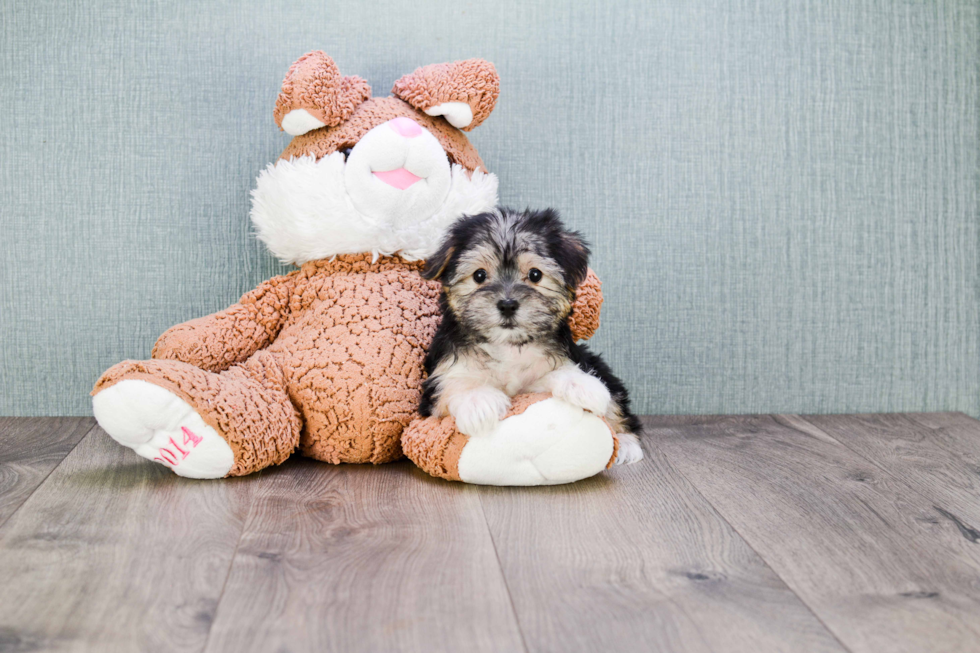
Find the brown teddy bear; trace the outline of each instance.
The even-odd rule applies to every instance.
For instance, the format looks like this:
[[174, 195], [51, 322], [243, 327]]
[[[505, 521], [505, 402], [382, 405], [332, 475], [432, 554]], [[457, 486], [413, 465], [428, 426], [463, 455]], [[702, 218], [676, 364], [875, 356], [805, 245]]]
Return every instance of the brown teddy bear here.
[[[392, 97], [373, 97], [364, 79], [341, 75], [331, 58], [319, 51], [302, 56], [289, 70], [276, 103], [275, 122], [294, 137], [277, 162], [261, 173], [253, 194], [252, 219], [259, 237], [275, 256], [300, 268], [265, 282], [224, 311], [175, 326], [160, 336], [148, 361], [123, 361], [105, 372], [93, 389], [93, 409], [98, 422], [116, 441], [186, 477], [205, 478], [244, 475], [283, 461], [295, 451], [328, 463], [385, 463], [407, 455], [424, 470], [439, 477], [485, 484], [529, 485], [572, 481], [598, 473], [615, 458], [615, 437], [600, 418], [546, 395], [516, 397], [510, 413], [491, 435], [471, 440], [456, 430], [452, 418], [421, 420], [417, 412], [425, 352], [438, 323], [439, 284], [421, 278], [421, 260], [436, 249], [447, 227], [460, 216], [485, 211], [497, 205], [497, 182], [464, 134], [487, 119], [497, 100], [500, 83], [492, 63], [477, 59], [423, 67], [395, 82]], [[590, 337], [597, 326], [601, 294], [598, 279], [592, 274], [579, 290], [572, 321], [577, 338]]]

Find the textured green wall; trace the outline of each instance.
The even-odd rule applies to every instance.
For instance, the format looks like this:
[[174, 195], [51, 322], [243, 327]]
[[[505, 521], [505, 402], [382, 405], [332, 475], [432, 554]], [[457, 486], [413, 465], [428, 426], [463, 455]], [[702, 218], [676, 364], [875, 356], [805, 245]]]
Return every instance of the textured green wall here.
[[417, 65], [477, 56], [495, 61], [503, 81], [498, 109], [471, 137], [501, 181], [501, 198], [511, 205], [555, 206], [595, 243], [594, 265], [606, 283], [604, 324], [594, 342], [629, 382], [641, 412], [711, 412], [960, 410], [980, 414], [980, 231], [978, 211], [980, 132], [980, 11], [976, 2], [781, 2], [739, 0], [599, 3], [534, 0], [489, 2], [246, 2], [165, 4], [132, 0], [90, 4], [7, 1], [0, 6], [0, 215], [5, 243], [0, 261], [0, 414], [87, 414], [91, 384], [102, 370], [120, 359], [147, 357], [155, 337], [171, 324], [220, 309], [280, 268], [250, 235], [248, 194], [256, 175], [288, 142], [271, 119], [280, 80], [293, 59], [309, 49], [324, 49], [347, 74], [363, 75], [380, 94]]

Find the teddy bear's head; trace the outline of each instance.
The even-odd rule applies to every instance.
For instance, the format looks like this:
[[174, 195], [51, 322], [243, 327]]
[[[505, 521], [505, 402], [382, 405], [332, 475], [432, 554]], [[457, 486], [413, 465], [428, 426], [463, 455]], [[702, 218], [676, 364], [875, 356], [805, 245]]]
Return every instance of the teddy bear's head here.
[[477, 59], [422, 67], [396, 81], [391, 97], [372, 97], [368, 83], [356, 76], [342, 76], [334, 62], [321, 51], [308, 53], [294, 63], [284, 80], [274, 113], [277, 124], [294, 138], [278, 160], [262, 172], [252, 193], [252, 219], [260, 238], [282, 261], [298, 264], [335, 255], [369, 252], [419, 260], [435, 250], [449, 225], [461, 215], [487, 211], [497, 203], [497, 178], [486, 171], [482, 159], [462, 131], [472, 130], [490, 116], [499, 92], [499, 80], [492, 63]]

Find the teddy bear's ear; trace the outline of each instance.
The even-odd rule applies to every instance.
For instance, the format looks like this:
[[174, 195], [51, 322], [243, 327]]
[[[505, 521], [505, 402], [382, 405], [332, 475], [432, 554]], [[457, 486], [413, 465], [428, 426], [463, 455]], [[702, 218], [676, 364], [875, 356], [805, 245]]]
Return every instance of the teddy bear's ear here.
[[447, 64], [435, 64], [422, 67], [396, 81], [392, 91], [394, 95], [429, 115], [436, 116], [443, 115], [451, 125], [469, 132], [484, 121], [493, 110], [499, 94], [499, 78], [493, 64], [482, 59], [471, 59]]
[[343, 76], [332, 59], [321, 51], [313, 51], [302, 56], [291, 66], [283, 82], [281, 91], [277, 99], [274, 115], [277, 125], [291, 135], [296, 136], [324, 126], [335, 126], [347, 120], [357, 107], [371, 97], [371, 89], [366, 81], [356, 76]]

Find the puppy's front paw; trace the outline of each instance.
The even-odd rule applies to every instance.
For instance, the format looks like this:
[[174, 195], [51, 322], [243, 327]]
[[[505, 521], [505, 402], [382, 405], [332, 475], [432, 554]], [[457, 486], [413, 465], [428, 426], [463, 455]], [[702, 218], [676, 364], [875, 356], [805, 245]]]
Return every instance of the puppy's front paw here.
[[623, 464], [631, 464], [643, 460], [644, 454], [638, 439], [636, 435], [631, 433], [621, 433], [616, 435], [618, 442], [618, 447], [616, 459], [614, 464], [618, 465]]
[[552, 386], [552, 394], [560, 399], [598, 415], [602, 416], [607, 412], [611, 399], [609, 391], [599, 379], [575, 368], [554, 372], [555, 376]]
[[449, 400], [448, 409], [450, 413], [455, 419], [458, 430], [467, 436], [476, 437], [487, 435], [492, 432], [499, 420], [505, 416], [511, 405], [510, 398], [503, 392], [495, 388], [485, 387], [459, 394]]

